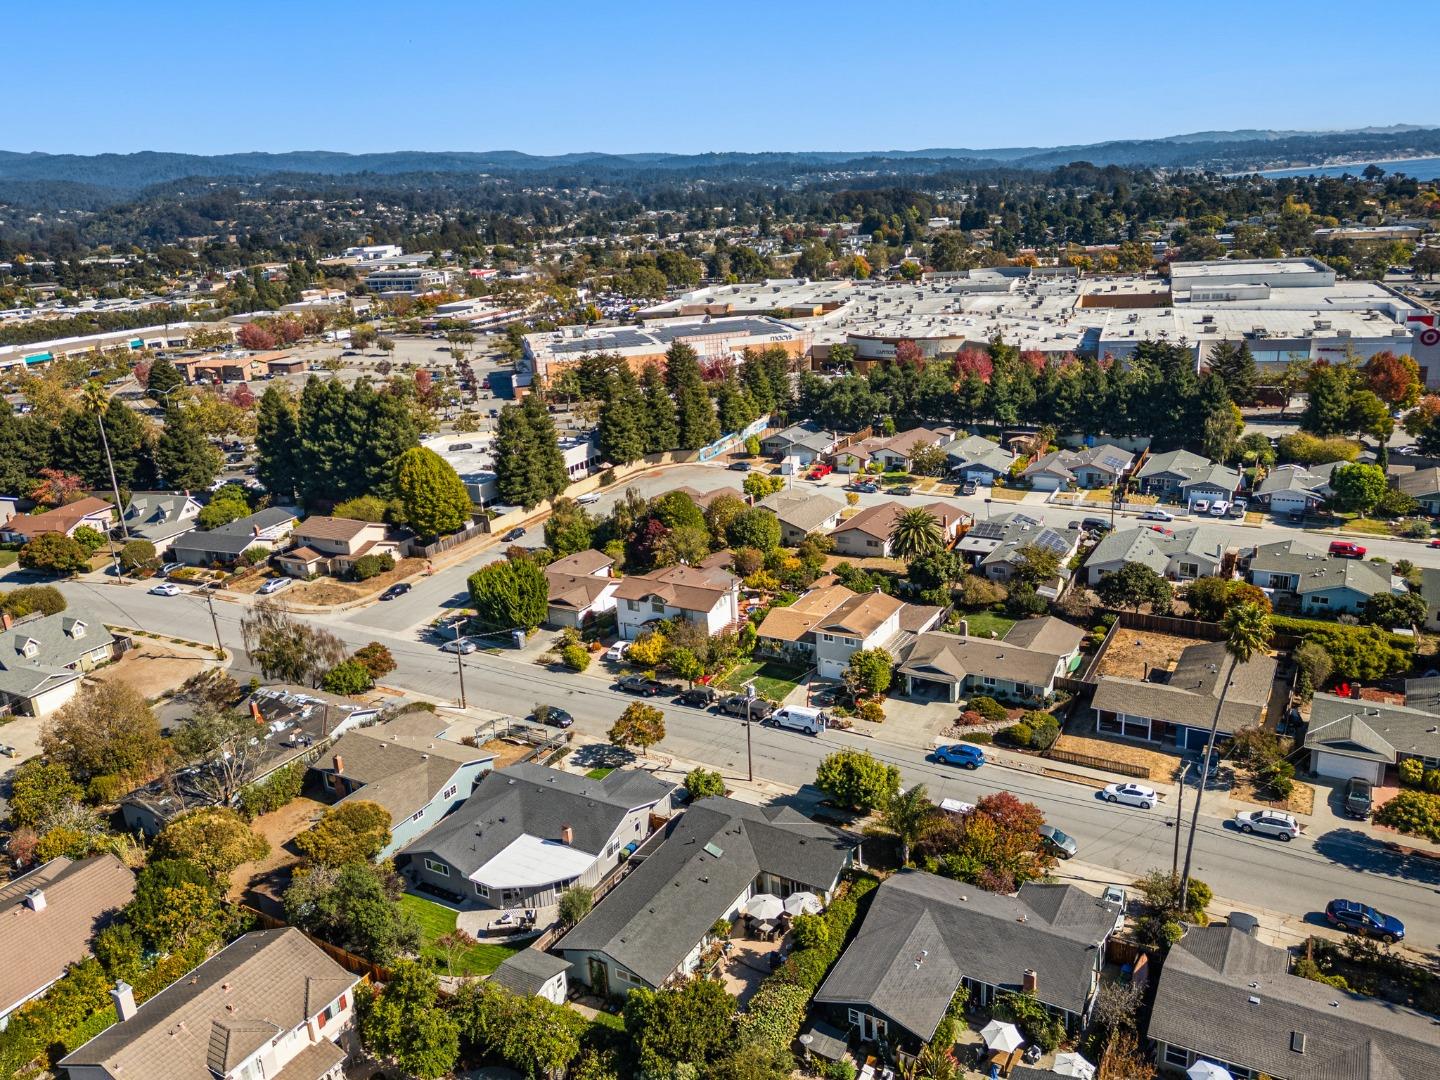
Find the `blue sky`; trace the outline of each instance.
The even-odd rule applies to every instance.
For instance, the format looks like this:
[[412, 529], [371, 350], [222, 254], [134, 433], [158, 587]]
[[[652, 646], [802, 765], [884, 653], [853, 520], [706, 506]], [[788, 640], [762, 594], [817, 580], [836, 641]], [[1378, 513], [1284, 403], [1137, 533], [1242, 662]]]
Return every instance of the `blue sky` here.
[[1370, 18], [1356, 5], [1317, 0], [1300, 9], [1271, 0], [1197, 3], [1022, 0], [686, 2], [371, 0], [273, 2], [64, 0], [7, 5], [4, 35], [10, 62], [0, 150], [92, 153], [149, 149], [210, 153], [253, 150], [521, 150], [533, 153], [1041, 146], [1247, 127], [1313, 129], [1440, 121], [1440, 102], [1415, 89], [1425, 46], [1406, 43], [1396, 21]]

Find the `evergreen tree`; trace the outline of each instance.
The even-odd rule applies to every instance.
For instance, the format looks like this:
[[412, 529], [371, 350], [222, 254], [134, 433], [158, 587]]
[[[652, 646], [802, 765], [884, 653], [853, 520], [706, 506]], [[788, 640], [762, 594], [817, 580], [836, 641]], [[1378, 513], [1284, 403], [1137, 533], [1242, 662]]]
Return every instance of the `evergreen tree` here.
[[300, 450], [298, 460], [297, 480], [302, 496], [307, 503], [323, 500], [340, 500], [350, 496], [349, 485], [351, 462], [356, 450], [349, 440], [354, 430], [348, 412], [347, 392], [340, 380], [311, 377], [302, 391], [299, 409]]
[[498, 489], [501, 501], [508, 505], [535, 506], [540, 502], [532, 452], [533, 441], [526, 414], [519, 404], [508, 404], [501, 408], [494, 445]]
[[257, 409], [257, 477], [267, 490], [282, 501], [294, 497], [299, 486], [301, 452], [298, 409], [291, 395], [279, 386], [271, 384], [261, 397]]
[[1346, 368], [1327, 364], [1316, 364], [1306, 382], [1308, 398], [1301, 420], [1301, 427], [1306, 431], [1323, 437], [1343, 434], [1350, 430], [1352, 381], [1350, 372]]
[[646, 402], [641, 396], [637, 382], [628, 369], [608, 379], [604, 392], [604, 402], [599, 419], [599, 440], [601, 457], [614, 464], [629, 464], [647, 453]]
[[716, 440], [720, 434], [720, 428], [713, 405], [703, 383], [695, 350], [682, 342], [674, 342], [667, 352], [666, 383], [676, 403], [678, 430], [677, 448], [689, 450], [698, 449]]
[[661, 453], [673, 450], [678, 446], [679, 434], [675, 403], [666, 385], [664, 375], [658, 366], [652, 365], [646, 368], [643, 378], [643, 387], [646, 453]]
[[558, 431], [542, 397], [538, 394], [531, 394], [525, 400], [522, 407], [525, 412], [534, 444], [539, 497], [541, 501], [552, 500], [564, 491], [570, 482], [559, 440]]
[[470, 523], [472, 502], [465, 486], [453, 468], [435, 452], [423, 447], [412, 447], [395, 459], [394, 487], [402, 507], [406, 523], [423, 537], [434, 537], [458, 531]]
[[0, 397], [0, 493], [17, 496], [29, 494], [37, 486], [39, 470], [48, 466], [50, 433], [39, 417], [16, 415], [8, 402]]
[[183, 405], [179, 404], [168, 410], [163, 430], [156, 446], [155, 455], [156, 470], [167, 488], [194, 491], [207, 489], [220, 470], [222, 462], [220, 453], [208, 441], [190, 413]]
[[1222, 380], [1231, 400], [1238, 404], [1248, 404], [1253, 400], [1258, 374], [1257, 366], [1247, 343], [1243, 341], [1237, 344], [1232, 342], [1217, 342], [1212, 348], [1208, 358], [1209, 370]]
[[721, 433], [733, 433], [741, 430], [759, 415], [753, 399], [737, 378], [732, 374], [725, 379], [716, 390], [715, 403]]
[[356, 467], [352, 483], [345, 490], [345, 496], [350, 497], [382, 491], [394, 476], [394, 462], [397, 457], [419, 444], [419, 433], [410, 403], [405, 394], [398, 392], [376, 392], [368, 380], [359, 380], [352, 389], [350, 414], [354, 425]]
[[168, 408], [171, 399], [177, 395], [171, 392], [176, 387], [184, 384], [184, 378], [170, 359], [162, 356], [154, 361], [150, 369], [147, 381], [147, 395], [153, 399], [162, 403]]
[[[109, 403], [97, 410], [88, 406], [67, 411], [55, 427], [50, 442], [52, 460], [48, 464], [65, 472], [80, 476], [87, 487], [105, 489], [110, 488], [110, 478], [104, 444], [108, 444], [117, 484], [132, 491], [149, 479], [148, 459], [149, 453], [144, 427], [137, 413], [123, 405]], [[103, 444], [97, 417], [104, 415], [105, 428]]]

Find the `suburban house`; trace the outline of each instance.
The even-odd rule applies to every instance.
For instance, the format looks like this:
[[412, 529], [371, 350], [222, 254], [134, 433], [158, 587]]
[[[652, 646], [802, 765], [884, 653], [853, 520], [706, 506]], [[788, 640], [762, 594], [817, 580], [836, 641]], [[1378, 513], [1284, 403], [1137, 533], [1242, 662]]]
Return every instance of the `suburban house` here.
[[599, 615], [616, 608], [615, 594], [620, 582], [612, 576], [614, 560], [598, 550], [587, 549], [556, 560], [545, 567], [548, 590], [546, 626], [582, 628]]
[[1430, 467], [1407, 472], [1398, 472], [1390, 477], [1391, 484], [1397, 491], [1414, 499], [1419, 503], [1423, 512], [1432, 515], [1440, 515], [1440, 468]]
[[815, 653], [815, 627], [843, 604], [859, 594], [831, 580], [823, 585], [818, 581], [792, 604], [772, 606], [757, 629], [756, 650], [758, 654], [797, 663], [812, 664]]
[[832, 451], [838, 442], [836, 434], [822, 429], [811, 422], [794, 425], [766, 436], [761, 441], [762, 454], [778, 459], [793, 458], [800, 466], [808, 466]]
[[1425, 629], [1433, 631], [1440, 631], [1440, 568], [1432, 567], [1425, 567], [1420, 569], [1421, 577], [1421, 594], [1426, 603]]
[[1406, 588], [1404, 581], [1394, 576], [1389, 563], [1343, 558], [1334, 558], [1293, 540], [1257, 546], [1245, 561], [1251, 584], [1284, 597], [1293, 597], [1301, 611], [1308, 614], [1354, 613], [1363, 610], [1370, 597], [1390, 592], [1403, 592]]
[[1433, 1076], [1440, 1067], [1440, 1047], [1434, 1017], [1378, 998], [1354, 993], [1289, 973], [1289, 951], [1262, 942], [1234, 926], [1191, 927], [1169, 951], [1158, 979], [1148, 1030], [1163, 1075], [1182, 1076], [1199, 1060], [1221, 1065], [1235, 1080], [1253, 1080], [1261, 1076], [1299, 1080], [1418, 1080]]
[[1103, 444], [1078, 450], [1060, 449], [1044, 455], [1026, 468], [1022, 475], [1035, 490], [1049, 491], [1114, 487], [1130, 467], [1135, 457], [1132, 453], [1110, 444]]
[[[302, 760], [308, 762], [328, 743], [350, 729], [379, 715], [379, 706], [359, 705], [348, 699], [319, 690], [298, 687], [274, 686], [257, 688], [239, 707], [253, 718], [260, 743], [247, 769], [246, 784], [264, 785], [280, 770]], [[133, 791], [121, 801], [120, 810], [127, 831], [153, 837], [177, 815], [191, 809], [218, 805], [223, 792], [201, 772], [186, 770], [178, 774], [167, 774]]]
[[1276, 513], [1304, 514], [1312, 511], [1333, 494], [1330, 484], [1332, 472], [1342, 462], [1333, 462], [1325, 465], [1305, 466], [1287, 464], [1278, 466], [1256, 485], [1254, 492], [1255, 498]]
[[739, 579], [728, 571], [717, 567], [704, 568], [676, 565], [647, 573], [628, 576], [621, 580], [615, 592], [619, 636], [627, 640], [636, 640], [653, 622], [682, 618], [699, 623], [711, 636], [734, 625], [739, 618]]
[[699, 800], [668, 827], [668, 833], [652, 853], [553, 948], [570, 963], [570, 977], [602, 996], [623, 996], [636, 987], [658, 988], [696, 971], [703, 951], [717, 944], [712, 932], [719, 919], [736, 920], [750, 896], [763, 892], [784, 898], [797, 891], [809, 891], [828, 904], [843, 874], [856, 859], [861, 838], [813, 821], [789, 807], [753, 805], [722, 797], [709, 797]]
[[65, 974], [69, 966], [90, 956], [93, 937], [134, 895], [134, 875], [115, 855], [103, 854], [80, 860], [58, 857], [0, 886], [0, 953], [6, 960], [0, 967], [0, 1030], [18, 1007], [39, 996]]
[[518, 951], [506, 958], [490, 976], [489, 981], [504, 987], [514, 994], [522, 996], [539, 996], [557, 1005], [565, 1005], [567, 996], [569, 963], [565, 959], [534, 948], [527, 948]]
[[362, 978], [345, 970], [296, 928], [247, 933], [137, 1007], [132, 988], [122, 981], [112, 992], [119, 1020], [60, 1061], [71, 1080], [187, 1080], [217, 1076], [226, 1080], [340, 1080], [347, 1054], [337, 1041], [351, 1027], [355, 987]]
[[122, 519], [130, 538], [150, 541], [159, 553], [165, 551], [174, 540], [194, 530], [201, 504], [187, 493], [177, 494], [162, 492], [136, 492], [131, 494]]
[[293, 509], [272, 506], [214, 529], [191, 532], [177, 539], [171, 547], [176, 560], [195, 566], [232, 564], [253, 548], [272, 550], [279, 547], [289, 536], [296, 523], [296, 515]]
[[1198, 500], [1231, 500], [1240, 487], [1242, 477], [1238, 471], [1213, 462], [1202, 456], [1183, 449], [1149, 456], [1134, 475], [1141, 493], [1191, 505]]
[[398, 560], [400, 553], [399, 543], [388, 538], [388, 527], [383, 523], [315, 515], [294, 526], [290, 533], [290, 539], [296, 546], [276, 556], [276, 566], [291, 577], [307, 578], [322, 574], [344, 575], [350, 571], [357, 560], [367, 555], [389, 554]]
[[82, 525], [92, 528], [104, 535], [108, 535], [114, 519], [113, 506], [107, 501], [93, 497], [85, 497], [37, 514], [27, 513], [17, 514], [0, 528], [0, 540], [12, 543], [25, 543], [36, 536], [48, 533], [60, 533], [71, 537]]
[[385, 808], [391, 815], [391, 839], [380, 855], [385, 859], [428, 830], [469, 797], [480, 777], [494, 766], [494, 754], [442, 738], [446, 724], [432, 712], [416, 710], [382, 724], [351, 730], [327, 747], [310, 767], [323, 788], [336, 802], [371, 801]]
[[1083, 534], [1079, 528], [1057, 528], [1049, 526], [1039, 519], [1021, 512], [1009, 512], [975, 523], [955, 546], [955, 550], [966, 558], [984, 576], [994, 581], [1009, 582], [1018, 568], [1020, 551], [1033, 546], [1053, 552], [1058, 558], [1060, 565], [1059, 576], [1036, 590], [1043, 595], [1058, 596], [1069, 573], [1066, 563], [1077, 551]]
[[1016, 623], [1003, 641], [941, 632], [920, 633], [903, 657], [896, 670], [905, 678], [906, 696], [937, 696], [952, 703], [971, 693], [1030, 704], [1042, 703], [1053, 694], [1055, 679], [1077, 666], [1084, 633], [1080, 628], [1048, 616]]
[[874, 462], [887, 470], [912, 471], [912, 456], [916, 449], [925, 446], [945, 446], [952, 442], [956, 433], [952, 427], [916, 427], [889, 437], [873, 436], [844, 448], [836, 453], [837, 468], [845, 472], [855, 472]]
[[[0, 494], [0, 526], [3, 526], [15, 517], [18, 512], [18, 497]], [[1, 534], [4, 529], [0, 529]]]
[[13, 621], [9, 615], [0, 614], [0, 688], [0, 705], [22, 714], [41, 716], [60, 708], [74, 697], [80, 688], [83, 674], [117, 657], [119, 642], [98, 619], [78, 608], [51, 615], [35, 613]]
[[813, 532], [828, 532], [839, 524], [845, 504], [827, 494], [815, 492], [779, 491], [766, 496], [757, 505], [773, 513], [780, 523], [782, 544], [795, 547]]
[[840, 680], [854, 651], [886, 646], [900, 634], [900, 615], [906, 605], [904, 601], [877, 590], [852, 596], [819, 621], [814, 629], [816, 666], [820, 678]]
[[404, 874], [418, 887], [486, 908], [504, 909], [552, 907], [571, 885], [594, 887], [651, 835], [657, 821], [670, 815], [670, 799], [675, 786], [638, 769], [618, 769], [598, 780], [529, 763], [519, 763], [485, 773], [469, 798], [443, 822], [403, 850], [398, 861]]
[[993, 485], [997, 477], [1007, 476], [1016, 456], [996, 442], [977, 435], [970, 435], [956, 439], [945, 446], [949, 476], [987, 486]]
[[[1420, 760], [1426, 769], [1440, 768], [1440, 709], [1429, 706], [1435, 702], [1434, 689], [1439, 679], [1410, 680], [1406, 685], [1406, 704], [1402, 705], [1316, 693], [1303, 746], [1310, 751], [1310, 770], [1317, 775], [1344, 780], [1358, 775], [1378, 786], [1384, 782], [1386, 769], [1409, 757]], [[1417, 707], [1417, 702], [1425, 702], [1427, 707]]]
[[772, 607], [758, 628], [756, 647], [760, 654], [806, 664], [818, 664], [820, 677], [837, 678], [856, 649], [882, 647], [894, 653], [917, 634], [932, 629], [944, 614], [944, 607], [904, 603], [882, 594], [859, 594], [838, 583], [818, 583], [791, 605]]
[[[904, 512], [915, 508], [895, 501], [887, 501], [867, 507], [845, 520], [830, 534], [833, 541], [835, 554], [857, 558], [890, 556], [890, 541], [896, 524]], [[970, 514], [952, 505], [937, 501], [922, 506], [940, 525], [943, 541], [948, 547], [972, 519]]]
[[985, 1009], [1004, 993], [1030, 992], [1072, 1032], [1085, 1024], [1098, 986], [1107, 940], [1116, 926], [1116, 908], [1073, 886], [1026, 883], [1013, 897], [916, 870], [906, 869], [887, 879], [876, 889], [862, 925], [814, 997], [829, 1010], [835, 1023], [848, 1028], [863, 1042], [888, 1041], [914, 1051], [931, 1039], [960, 986], [969, 990], [968, 1006]]
[[1199, 525], [1179, 527], [1162, 531], [1146, 527], [1137, 527], [1113, 531], [1102, 537], [1086, 560], [1085, 567], [1088, 581], [1093, 587], [1109, 574], [1120, 571], [1127, 563], [1139, 563], [1172, 580], [1186, 581], [1220, 574], [1227, 544], [1224, 534], [1212, 527]]
[[[1170, 745], [1183, 750], [1203, 750], [1215, 719], [1222, 685], [1221, 672], [1230, 672], [1230, 684], [1218, 721], [1219, 736], [1227, 738], [1242, 728], [1256, 726], [1264, 721], [1274, 688], [1276, 660], [1260, 652], [1231, 669], [1231, 659], [1222, 641], [1189, 645], [1180, 654], [1171, 671], [1153, 669], [1145, 679], [1102, 674], [1096, 677], [1092, 701], [1097, 732]], [[1112, 638], [1109, 648], [1124, 647], [1123, 630]]]

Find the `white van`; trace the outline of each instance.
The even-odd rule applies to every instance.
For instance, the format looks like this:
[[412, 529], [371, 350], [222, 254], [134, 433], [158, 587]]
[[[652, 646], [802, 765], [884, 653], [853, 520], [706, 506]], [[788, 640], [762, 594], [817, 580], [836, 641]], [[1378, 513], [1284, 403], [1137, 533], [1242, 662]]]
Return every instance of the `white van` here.
[[775, 726], [813, 735], [817, 735], [826, 728], [826, 718], [820, 709], [800, 706], [787, 706], [779, 709], [771, 715], [768, 722]]

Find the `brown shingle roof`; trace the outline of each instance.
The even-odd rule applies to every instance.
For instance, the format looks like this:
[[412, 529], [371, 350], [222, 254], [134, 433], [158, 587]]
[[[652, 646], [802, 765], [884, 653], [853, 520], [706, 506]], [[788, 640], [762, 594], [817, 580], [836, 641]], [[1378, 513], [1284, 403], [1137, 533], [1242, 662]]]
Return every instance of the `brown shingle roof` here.
[[592, 575], [601, 570], [613, 566], [615, 559], [593, 548], [584, 550], [556, 560], [547, 565], [546, 570], [547, 574], [554, 573], [572, 575]]
[[387, 724], [349, 731], [323, 752], [312, 767], [324, 771], [333, 770], [336, 757], [343, 759], [343, 776], [363, 786], [347, 798], [375, 802], [390, 811], [392, 823], [398, 824], [426, 805], [445, 785], [463, 765], [494, 757], [489, 752], [440, 738], [392, 732]]
[[86, 517], [112, 508], [110, 502], [94, 497], [86, 497], [38, 514], [18, 514], [5, 525], [6, 530], [29, 536], [52, 532], [67, 533]]
[[[59, 857], [0, 887], [0, 957], [0, 1010], [5, 1012], [62, 976], [69, 964], [87, 957], [92, 937], [108, 916], [128, 904], [134, 893], [134, 875], [116, 857], [106, 854], [79, 861]], [[26, 896], [37, 888], [44, 896], [44, 909], [36, 912], [26, 902]]]
[[812, 589], [787, 607], [772, 607], [758, 628], [758, 637], [787, 641], [798, 641], [811, 631], [821, 621], [857, 594], [843, 585], [831, 584]]
[[339, 541], [349, 541], [357, 536], [372, 523], [355, 519], [320, 516], [310, 516], [292, 530], [292, 536], [298, 539], [317, 539]]
[[711, 611], [723, 596], [736, 586], [738, 579], [726, 570], [682, 566], [673, 566], [641, 575], [634, 575], [623, 579], [616, 593], [617, 599], [643, 599], [652, 595], [658, 596], [669, 605], [691, 611]]
[[[875, 537], [888, 540], [901, 514], [913, 507], [897, 502], [889, 501], [866, 508], [845, 521], [832, 532], [836, 534], [847, 531], [856, 530]], [[962, 523], [971, 517], [966, 511], [939, 501], [923, 505], [923, 509], [930, 513], [945, 531], [952, 529], [956, 523]]]
[[293, 927], [246, 934], [143, 1004], [131, 1019], [115, 1024], [65, 1058], [64, 1066], [89, 1066], [113, 1076], [163, 1080], [192, 1080], [210, 1075], [216, 1020], [226, 1025], [245, 1024], [246, 1031], [227, 1031], [220, 1040], [227, 1048], [232, 1037], [242, 1047], [251, 1027], [290, 1032], [358, 983], [358, 977], [347, 972]]
[[903, 602], [885, 593], [876, 591], [858, 595], [847, 601], [819, 623], [819, 629], [826, 632], [849, 634], [863, 639], [873, 632], [904, 606]]

